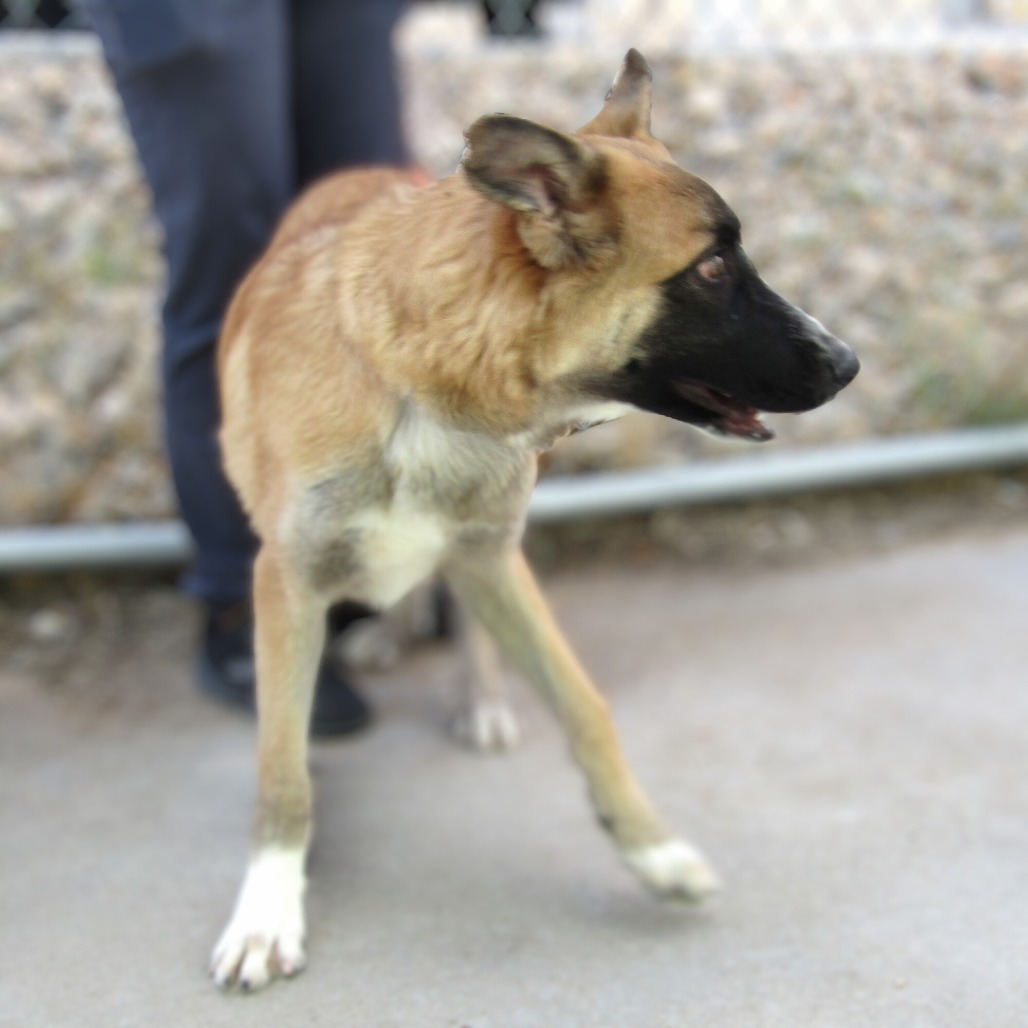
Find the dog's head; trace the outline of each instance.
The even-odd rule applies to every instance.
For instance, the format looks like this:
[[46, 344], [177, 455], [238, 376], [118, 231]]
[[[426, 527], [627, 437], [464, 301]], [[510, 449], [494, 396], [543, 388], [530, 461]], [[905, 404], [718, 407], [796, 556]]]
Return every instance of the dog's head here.
[[651, 72], [641, 54], [630, 50], [598, 116], [572, 136], [506, 114], [483, 117], [469, 128], [462, 166], [472, 185], [507, 210], [519, 240], [537, 268], [544, 269], [556, 295], [575, 297], [572, 334], [593, 333], [588, 344], [579, 338], [559, 363], [561, 386], [577, 397], [624, 403], [721, 433], [760, 441], [773, 437], [758, 412], [801, 412], [824, 404], [853, 379], [860, 366], [855, 354], [814, 319], [776, 294], [764, 283], [742, 249], [739, 220], [711, 186], [676, 165], [665, 147], [650, 135]]

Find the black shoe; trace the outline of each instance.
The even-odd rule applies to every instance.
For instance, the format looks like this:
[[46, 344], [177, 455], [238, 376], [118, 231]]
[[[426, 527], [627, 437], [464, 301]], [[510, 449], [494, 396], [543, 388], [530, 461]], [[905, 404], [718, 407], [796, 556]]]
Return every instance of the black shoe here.
[[[197, 676], [201, 691], [222, 703], [251, 712], [256, 708], [255, 670], [252, 613], [249, 603], [242, 602], [228, 607], [210, 608], [205, 625], [197, 668]], [[311, 737], [325, 738], [353, 734], [367, 727], [372, 717], [368, 704], [336, 671], [329, 660], [323, 659], [319, 667], [310, 728]]]
[[338, 672], [330, 661], [323, 658], [319, 667], [310, 725], [311, 738], [325, 739], [355, 734], [367, 728], [372, 720], [372, 712], [366, 701]]

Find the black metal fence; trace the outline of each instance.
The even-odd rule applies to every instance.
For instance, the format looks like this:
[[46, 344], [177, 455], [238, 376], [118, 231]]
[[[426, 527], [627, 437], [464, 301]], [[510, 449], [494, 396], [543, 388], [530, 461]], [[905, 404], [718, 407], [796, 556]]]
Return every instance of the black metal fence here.
[[[74, 5], [74, 0], [0, 0], [0, 29], [44, 29], [79, 30], [87, 27], [84, 18]], [[536, 10], [540, 0], [477, 0], [482, 13], [484, 29], [491, 35], [512, 37], [537, 35], [540, 31], [536, 18]]]
[[84, 19], [67, 0], [0, 0], [0, 29], [80, 29], [85, 27]]
[[[970, 29], [1028, 29], [1028, 0], [860, 0], [851, 4], [835, 0], [733, 0], [722, 4], [702, 0], [553, 0], [464, 0], [463, 6], [473, 2], [481, 11], [483, 31], [495, 36], [520, 37], [541, 35], [545, 30], [547, 7], [577, 8], [585, 21], [622, 18], [667, 22], [681, 29], [693, 45], [733, 46], [731, 45], [852, 42], [866, 38], [915, 39], [921, 33]], [[72, 0], [0, 0], [0, 29], [83, 29], [87, 24]], [[416, 0], [422, 4], [440, 0]]]

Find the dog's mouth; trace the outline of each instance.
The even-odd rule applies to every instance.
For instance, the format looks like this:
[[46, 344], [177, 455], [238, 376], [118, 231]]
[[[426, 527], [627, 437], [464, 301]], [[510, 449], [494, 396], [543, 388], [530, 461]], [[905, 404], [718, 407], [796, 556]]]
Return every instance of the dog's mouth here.
[[704, 425], [716, 432], [762, 443], [774, 438], [774, 433], [760, 419], [760, 413], [756, 408], [740, 403], [727, 394], [695, 381], [679, 379], [671, 383], [675, 392], [689, 403], [700, 408], [710, 416]]

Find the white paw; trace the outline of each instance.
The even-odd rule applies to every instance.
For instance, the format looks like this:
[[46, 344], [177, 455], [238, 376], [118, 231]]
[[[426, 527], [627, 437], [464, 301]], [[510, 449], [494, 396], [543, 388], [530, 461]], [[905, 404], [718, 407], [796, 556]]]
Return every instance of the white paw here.
[[718, 891], [721, 886], [719, 878], [698, 850], [684, 841], [673, 839], [653, 846], [623, 853], [624, 859], [649, 888], [662, 897], [683, 900], [690, 902], [699, 902]]
[[481, 753], [507, 751], [517, 747], [521, 739], [521, 728], [516, 715], [505, 701], [489, 701], [475, 704], [460, 712], [454, 720], [452, 728], [454, 736], [463, 744]]
[[303, 850], [271, 850], [257, 854], [251, 861], [232, 917], [213, 951], [210, 970], [216, 984], [224, 988], [236, 984], [246, 990], [257, 990], [267, 985], [275, 974], [289, 977], [298, 973], [305, 965], [303, 896], [305, 884], [303, 869], [304, 855]]

